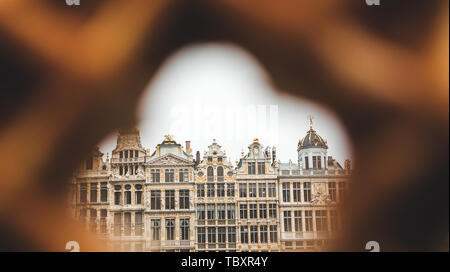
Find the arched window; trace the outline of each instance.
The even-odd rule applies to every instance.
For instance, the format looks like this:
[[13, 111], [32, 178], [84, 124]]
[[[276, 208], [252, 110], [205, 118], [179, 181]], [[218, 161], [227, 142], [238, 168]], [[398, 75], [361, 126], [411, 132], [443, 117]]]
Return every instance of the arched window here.
[[214, 171], [212, 166], [209, 166], [207, 169], [207, 181], [214, 181]]
[[220, 181], [224, 181], [224, 171], [222, 166], [219, 166], [217, 169], [217, 180]]

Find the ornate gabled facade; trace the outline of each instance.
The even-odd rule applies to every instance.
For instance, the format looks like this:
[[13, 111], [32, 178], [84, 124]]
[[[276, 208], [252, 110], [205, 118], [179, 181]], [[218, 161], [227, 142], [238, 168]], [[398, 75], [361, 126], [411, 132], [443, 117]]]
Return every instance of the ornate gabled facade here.
[[278, 192], [276, 169], [272, 166], [277, 163], [272, 160], [271, 153], [269, 148], [264, 149], [258, 139], [254, 139], [252, 143], [248, 146], [248, 153], [241, 158], [238, 164], [236, 177], [238, 189], [237, 203], [239, 212], [239, 218], [238, 222], [239, 230], [239, 236], [238, 251], [280, 251], [279, 231]]
[[237, 240], [236, 216], [237, 212], [236, 207], [236, 175], [233, 165], [227, 159], [225, 151], [213, 140], [212, 144], [208, 146], [208, 150], [204, 153], [203, 160], [199, 163], [195, 172], [195, 198], [194, 200], [196, 212], [196, 250], [206, 250], [235, 251], [237, 248], [236, 240]]
[[327, 155], [328, 144], [310, 125], [310, 129], [297, 145], [298, 161], [285, 163], [276, 160], [276, 148], [264, 148], [258, 139], [254, 139], [235, 167], [227, 158], [225, 150], [214, 140], [201, 157], [198, 151], [194, 161], [189, 140], [184, 148], [168, 134], [153, 152], [142, 147], [138, 129], [119, 130], [116, 148], [103, 160], [103, 154], [97, 149], [93, 151], [77, 170], [72, 180], [72, 205], [74, 214], [90, 231], [95, 232], [111, 245], [111, 250], [120, 251], [301, 251], [320, 250], [320, 246], [334, 237], [341, 225], [336, 205], [343, 200], [346, 193], [351, 172], [349, 160], [345, 161], [345, 169], [335, 160]]

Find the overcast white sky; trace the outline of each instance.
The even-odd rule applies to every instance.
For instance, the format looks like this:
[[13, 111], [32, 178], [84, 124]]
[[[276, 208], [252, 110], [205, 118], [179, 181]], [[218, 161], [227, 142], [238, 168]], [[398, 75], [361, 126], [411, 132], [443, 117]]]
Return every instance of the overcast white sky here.
[[[328, 153], [342, 163], [351, 156], [351, 149], [348, 138], [339, 121], [330, 111], [307, 100], [278, 95], [270, 86], [270, 79], [251, 55], [235, 46], [220, 44], [208, 44], [187, 47], [168, 59], [155, 78], [149, 85], [137, 110], [140, 117], [141, 138], [144, 148], [149, 148], [153, 151], [156, 145], [161, 142], [166, 134], [173, 135], [176, 141], [184, 145], [186, 140], [190, 140], [194, 155], [198, 149], [203, 154], [214, 138], [224, 148], [232, 162], [238, 160], [242, 151], [247, 152], [247, 147], [256, 136], [264, 146], [277, 146], [277, 157], [283, 162], [297, 161], [296, 149], [298, 141], [304, 136], [309, 128], [308, 114], [314, 116], [313, 128], [328, 141], [329, 148]], [[105, 154], [112, 151], [116, 143], [116, 135], [111, 135], [101, 143], [100, 148]]]

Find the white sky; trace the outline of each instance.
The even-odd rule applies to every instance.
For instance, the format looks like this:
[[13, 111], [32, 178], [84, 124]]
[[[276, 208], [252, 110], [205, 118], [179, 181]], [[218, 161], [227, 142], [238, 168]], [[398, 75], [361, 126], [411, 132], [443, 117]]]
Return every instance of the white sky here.
[[[241, 151], [247, 152], [247, 147], [256, 136], [264, 146], [277, 146], [277, 156], [282, 162], [297, 161], [296, 149], [298, 141], [304, 136], [309, 128], [308, 114], [314, 116], [313, 128], [329, 143], [328, 155], [336, 158], [342, 165], [344, 160], [351, 157], [350, 144], [344, 130], [332, 112], [307, 100], [277, 94], [271, 86], [268, 75], [251, 55], [237, 47], [226, 44], [208, 44], [191, 46], [183, 49], [168, 59], [149, 86], [141, 99], [141, 104], [137, 110], [140, 118], [141, 138], [143, 147], [153, 150], [157, 144], [161, 142], [166, 134], [173, 135], [176, 141], [184, 145], [186, 140], [191, 140], [194, 157], [197, 150], [203, 154], [214, 137], [225, 150], [233, 163], [240, 158]], [[114, 149], [116, 142], [116, 135], [110, 135], [100, 145], [100, 149], [106, 154]]]

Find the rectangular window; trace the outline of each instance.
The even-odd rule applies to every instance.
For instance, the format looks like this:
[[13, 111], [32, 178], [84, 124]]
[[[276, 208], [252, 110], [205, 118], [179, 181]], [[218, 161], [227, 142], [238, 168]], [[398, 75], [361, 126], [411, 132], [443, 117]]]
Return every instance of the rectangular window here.
[[121, 205], [121, 195], [122, 195], [121, 191], [116, 191], [114, 194], [114, 204], [117, 205]]
[[236, 241], [236, 227], [228, 227], [228, 242], [231, 243], [235, 243]]
[[257, 204], [249, 204], [249, 218], [252, 219], [256, 219], [257, 217]]
[[157, 241], [159, 241], [161, 238], [161, 220], [159, 219], [151, 219], [151, 230], [152, 240]]
[[106, 220], [107, 216], [107, 211], [106, 209], [102, 209], [101, 211], [100, 209], [100, 232], [103, 233], [107, 233], [107, 224]]
[[214, 227], [208, 227], [208, 243], [216, 243], [216, 228]]
[[175, 209], [175, 190], [166, 190], [165, 193], [165, 209]]
[[300, 210], [296, 210], [295, 212], [294, 210], [294, 223], [295, 231], [297, 232], [301, 232], [302, 230], [302, 221], [301, 212]]
[[328, 191], [330, 198], [332, 201], [336, 201], [336, 182], [329, 182], [328, 185]]
[[250, 239], [251, 243], [258, 243], [258, 227], [256, 226], [250, 226]]
[[120, 236], [121, 234], [122, 220], [121, 213], [115, 213], [114, 216], [114, 235], [116, 236]]
[[310, 210], [305, 210], [305, 231], [313, 231], [313, 222], [312, 211]]
[[301, 200], [301, 187], [300, 182], [294, 182], [293, 185], [293, 201], [296, 202], [300, 202]]
[[258, 174], [265, 174], [265, 162], [258, 162]]
[[126, 212], [125, 214], [124, 212], [124, 236], [130, 236], [131, 234], [131, 214], [130, 212]]
[[290, 202], [290, 183], [286, 182], [285, 181], [282, 185], [283, 193], [283, 202]]
[[227, 207], [227, 218], [230, 219], [235, 219], [235, 204], [228, 204]]
[[248, 215], [247, 217], [247, 204], [240, 204], [240, 218], [243, 219], [247, 219]]
[[268, 186], [268, 197], [276, 197], [276, 184], [274, 183], [269, 183]]
[[310, 169], [309, 164], [309, 157], [307, 156], [304, 157], [305, 161], [305, 169]]
[[100, 194], [101, 202], [107, 202], [108, 200], [108, 195], [107, 182], [101, 182], [101, 190]]
[[173, 218], [167, 218], [166, 220], [165, 218], [166, 224], [166, 240], [175, 240], [175, 219]]
[[266, 197], [266, 184], [264, 183], [259, 183], [258, 185], [258, 189], [259, 197]]
[[181, 240], [189, 240], [190, 235], [189, 234], [190, 225], [189, 218], [183, 218], [181, 219], [180, 220], [180, 226]]
[[136, 191], [135, 194], [135, 202], [137, 205], [142, 204], [142, 191]]
[[243, 244], [247, 244], [248, 242], [248, 226], [240, 226], [240, 233], [241, 243]]
[[337, 211], [335, 210], [330, 210], [330, 219], [331, 231], [337, 231], [338, 229], [338, 224]]
[[215, 184], [207, 184], [207, 197], [215, 197]]
[[241, 198], [246, 197], [247, 197], [247, 185], [245, 184], [239, 184], [239, 195]]
[[185, 182], [189, 182], [189, 173], [188, 169], [180, 169], [179, 172], [179, 182], [183, 183]]
[[197, 207], [197, 219], [200, 220], [205, 220], [205, 205], [203, 204], [198, 204]]
[[218, 230], [218, 238], [219, 248], [225, 248], [226, 246], [226, 228], [224, 227], [219, 227]]
[[97, 202], [97, 183], [90, 183], [90, 202], [95, 203]]
[[160, 183], [160, 169], [151, 169], [151, 182], [154, 183]]
[[97, 228], [96, 218], [97, 216], [97, 210], [95, 209], [91, 209], [90, 212], [90, 223], [89, 227], [91, 232], [95, 233]]
[[277, 227], [276, 225], [270, 225], [270, 242], [272, 243], [276, 243], [278, 242]]
[[304, 202], [310, 202], [311, 200], [311, 183], [309, 182], [304, 182], [303, 186], [304, 186], [303, 190], [304, 196]]
[[312, 157], [313, 161], [313, 168], [316, 169], [321, 169], [321, 156], [314, 156]]
[[81, 183], [80, 186], [80, 203], [86, 203], [87, 201], [87, 184], [85, 183]]
[[173, 183], [174, 181], [174, 169], [165, 169], [165, 182], [168, 183]]
[[234, 184], [227, 184], [227, 196], [230, 197], [234, 197], [235, 195], [235, 188]]
[[268, 230], [267, 225], [260, 225], [260, 242], [263, 243], [267, 243], [268, 241]]
[[204, 184], [197, 184], [197, 197], [204, 197], [205, 195], [205, 189]]
[[283, 214], [284, 230], [286, 232], [291, 232], [292, 230], [291, 215], [291, 211], [284, 211]]
[[135, 235], [138, 236], [142, 236], [143, 234], [143, 226], [144, 228], [143, 221], [143, 216], [142, 212], [136, 212], [135, 215]]
[[208, 204], [207, 207], [207, 219], [210, 220], [214, 220], [215, 218], [215, 204]]
[[275, 219], [276, 217], [277, 219], [276, 213], [277, 215], [276, 210], [277, 212], [276, 204], [269, 204], [269, 218]]
[[151, 210], [160, 210], [161, 208], [161, 191], [157, 190], [152, 190], [151, 193]]
[[267, 217], [267, 207], [265, 203], [261, 203], [260, 205], [259, 203], [259, 218], [264, 219], [268, 218]]
[[346, 191], [346, 186], [345, 182], [340, 182], [338, 183], [339, 193], [339, 198], [341, 202], [345, 197]]
[[198, 227], [197, 230], [197, 240], [198, 244], [205, 244], [206, 242], [206, 231], [205, 227]]
[[189, 209], [190, 207], [189, 194], [189, 190], [180, 190], [179, 193], [179, 203], [180, 209]]
[[316, 221], [316, 230], [319, 231], [328, 231], [328, 226], [327, 211], [325, 210], [317, 210], [315, 211]]
[[225, 184], [221, 183], [222, 184], [217, 184], [217, 197], [225, 197]]
[[253, 173], [253, 175], [256, 174], [255, 163], [256, 162], [248, 162], [248, 174], [252, 175]]
[[226, 218], [226, 209], [225, 204], [217, 204], [217, 219], [220, 220], [225, 220]]
[[249, 197], [257, 197], [256, 184], [257, 183], [249, 183]]
[[131, 191], [126, 191], [125, 190], [124, 195], [125, 204], [130, 204], [132, 203], [131, 196]]

